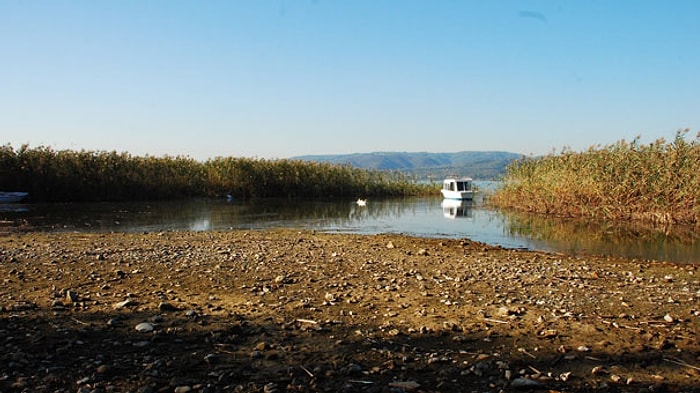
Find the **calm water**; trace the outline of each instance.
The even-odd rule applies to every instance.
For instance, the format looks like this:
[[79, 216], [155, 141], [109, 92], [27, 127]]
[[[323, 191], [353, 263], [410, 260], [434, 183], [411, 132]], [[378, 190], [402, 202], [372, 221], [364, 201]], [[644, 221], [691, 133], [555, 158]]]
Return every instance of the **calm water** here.
[[506, 215], [483, 207], [480, 201], [447, 204], [437, 197], [409, 199], [370, 200], [365, 207], [358, 206], [352, 201], [295, 201], [281, 200], [247, 201], [202, 200], [148, 203], [113, 203], [29, 205], [12, 205], [0, 210], [0, 218], [11, 225], [21, 223], [36, 230], [49, 231], [114, 232], [153, 232], [173, 230], [193, 230], [197, 231], [283, 227], [303, 228], [329, 232], [360, 233], [364, 234], [387, 233], [407, 234], [424, 237], [464, 238], [510, 248], [521, 248], [579, 254], [615, 255], [641, 259], [660, 260], [690, 263], [700, 263], [700, 242], [692, 227], [674, 234], [656, 234], [640, 228], [612, 226], [601, 223], [583, 223], [575, 221], [547, 220], [535, 217]]

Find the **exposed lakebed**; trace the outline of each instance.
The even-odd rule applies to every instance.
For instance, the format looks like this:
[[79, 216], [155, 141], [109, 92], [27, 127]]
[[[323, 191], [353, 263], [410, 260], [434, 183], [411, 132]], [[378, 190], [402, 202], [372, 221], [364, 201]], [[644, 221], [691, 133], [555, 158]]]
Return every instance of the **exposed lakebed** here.
[[579, 257], [500, 248], [466, 240], [419, 238], [395, 235], [333, 234], [296, 230], [177, 231], [157, 233], [10, 233], [0, 237], [0, 343], [0, 391], [157, 392], [449, 392], [508, 392], [518, 390], [582, 392], [697, 392], [699, 372], [700, 290], [697, 265], [639, 262], [613, 258]]

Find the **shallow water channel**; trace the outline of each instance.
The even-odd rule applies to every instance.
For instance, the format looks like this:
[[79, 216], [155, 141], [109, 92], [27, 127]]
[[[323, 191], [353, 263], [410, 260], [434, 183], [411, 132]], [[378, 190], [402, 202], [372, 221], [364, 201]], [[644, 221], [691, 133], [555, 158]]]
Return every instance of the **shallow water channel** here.
[[607, 255], [641, 259], [687, 263], [700, 263], [700, 240], [692, 228], [666, 233], [653, 232], [640, 228], [599, 223], [545, 219], [539, 217], [507, 214], [485, 208], [481, 201], [449, 203], [439, 198], [412, 198], [404, 199], [370, 200], [366, 206], [359, 206], [353, 201], [304, 201], [276, 200], [234, 201], [202, 199], [184, 201], [107, 203], [6, 205], [0, 212], [0, 217], [6, 225], [21, 225], [32, 230], [47, 231], [110, 232], [154, 232], [176, 230], [192, 230], [197, 231], [286, 227], [310, 229], [328, 232], [373, 234], [378, 233], [392, 233], [428, 237], [463, 238], [505, 247], [559, 252], [576, 255]]

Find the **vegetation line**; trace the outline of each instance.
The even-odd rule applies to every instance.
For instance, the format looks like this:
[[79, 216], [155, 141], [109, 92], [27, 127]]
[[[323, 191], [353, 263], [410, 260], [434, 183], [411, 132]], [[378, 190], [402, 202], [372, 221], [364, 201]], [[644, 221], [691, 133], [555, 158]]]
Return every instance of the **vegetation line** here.
[[578, 153], [567, 150], [539, 158], [526, 158], [515, 162], [507, 167], [502, 186], [489, 200], [496, 207], [565, 217], [619, 220], [637, 220], [661, 225], [676, 224], [700, 224], [700, 133], [690, 143], [686, 138], [688, 130], [676, 132], [675, 138], [671, 143], [661, 139], [647, 145], [639, 144], [639, 137], [631, 142], [622, 141], [605, 147], [591, 147], [587, 151]]
[[26, 144], [15, 151], [10, 145], [0, 146], [0, 190], [19, 190], [29, 192], [32, 200], [53, 202], [84, 201], [160, 200], [194, 197], [215, 197], [231, 195], [235, 198], [262, 198], [266, 197], [313, 198], [400, 196], [419, 195], [434, 191], [433, 187], [416, 183], [403, 173], [360, 169], [349, 166], [291, 160], [274, 160], [220, 157], [201, 162], [183, 156], [171, 157], [133, 156], [127, 153], [65, 150], [56, 151], [49, 147], [29, 148]]

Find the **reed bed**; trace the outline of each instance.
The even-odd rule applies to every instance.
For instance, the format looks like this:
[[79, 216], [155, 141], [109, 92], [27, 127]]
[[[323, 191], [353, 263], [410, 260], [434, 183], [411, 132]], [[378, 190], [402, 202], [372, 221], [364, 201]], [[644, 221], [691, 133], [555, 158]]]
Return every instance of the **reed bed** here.
[[30, 148], [25, 145], [16, 150], [9, 145], [0, 147], [0, 190], [15, 190], [28, 191], [33, 201], [101, 201], [156, 200], [202, 197], [218, 197], [230, 195], [236, 198], [261, 198], [274, 197], [297, 198], [317, 198], [403, 196], [419, 195], [435, 191], [428, 186], [417, 184], [402, 173], [365, 170], [353, 167], [293, 160], [271, 160], [244, 158], [220, 157], [201, 162], [183, 156], [171, 157], [133, 156], [127, 153], [92, 151], [53, 150], [49, 147]]
[[690, 142], [687, 137], [688, 130], [678, 132], [671, 143], [662, 138], [650, 144], [641, 144], [638, 138], [630, 142], [622, 141], [603, 147], [592, 147], [584, 152], [574, 152], [566, 149], [559, 153], [537, 158], [526, 158], [516, 161], [507, 167], [502, 187], [490, 198], [490, 203], [497, 207], [521, 211], [564, 217], [615, 220], [637, 220], [657, 225], [682, 224], [700, 225], [700, 133]]

